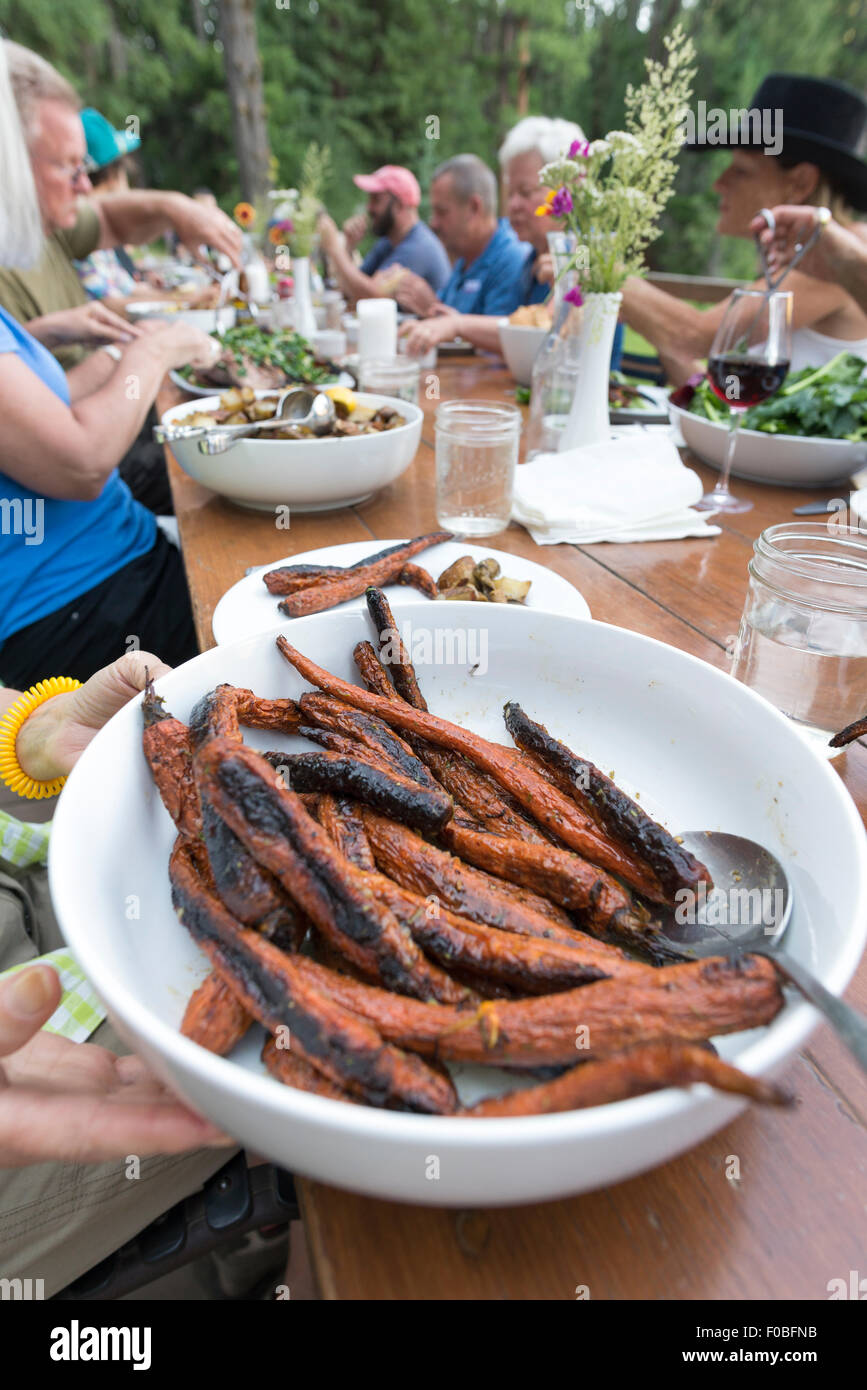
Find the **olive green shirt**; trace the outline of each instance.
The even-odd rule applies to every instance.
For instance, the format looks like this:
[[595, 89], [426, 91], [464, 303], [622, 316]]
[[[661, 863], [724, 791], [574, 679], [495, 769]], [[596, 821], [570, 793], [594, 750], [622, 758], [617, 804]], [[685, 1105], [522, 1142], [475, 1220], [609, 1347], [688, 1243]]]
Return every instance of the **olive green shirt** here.
[[[0, 269], [0, 305], [24, 326], [31, 320], [52, 312], [77, 307], [88, 301], [72, 261], [86, 258], [97, 248], [100, 235], [100, 223], [96, 210], [89, 201], [80, 201], [76, 225], [67, 231], [57, 231], [45, 241], [42, 256], [31, 270]], [[66, 371], [88, 354], [81, 345], [71, 345], [55, 349], [54, 354]]]

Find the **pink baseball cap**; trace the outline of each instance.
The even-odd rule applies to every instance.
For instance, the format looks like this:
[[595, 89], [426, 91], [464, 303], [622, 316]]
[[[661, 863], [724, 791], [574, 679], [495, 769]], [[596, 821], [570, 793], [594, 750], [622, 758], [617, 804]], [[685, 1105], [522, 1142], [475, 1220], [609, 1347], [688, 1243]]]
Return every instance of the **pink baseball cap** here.
[[385, 165], [368, 175], [353, 175], [353, 181], [357, 187], [368, 193], [387, 191], [396, 196], [406, 206], [417, 207], [421, 200], [421, 191], [417, 180], [410, 170], [401, 166]]

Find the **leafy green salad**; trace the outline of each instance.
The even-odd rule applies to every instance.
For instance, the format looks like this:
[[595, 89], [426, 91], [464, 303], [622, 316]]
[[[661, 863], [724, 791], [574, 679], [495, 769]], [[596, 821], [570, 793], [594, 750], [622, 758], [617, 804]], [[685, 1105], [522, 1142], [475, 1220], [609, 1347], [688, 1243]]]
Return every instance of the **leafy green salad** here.
[[[742, 422], [743, 428], [774, 434], [784, 434], [854, 441], [867, 440], [867, 363], [861, 358], [845, 351], [820, 368], [805, 368], [789, 376], [781, 389], [767, 400], [746, 410]], [[729, 407], [715, 396], [707, 380], [703, 379], [696, 388], [688, 407], [690, 412], [715, 422], [728, 423]]]
[[[234, 355], [239, 384], [243, 384], [243, 379], [250, 367], [276, 368], [284, 373], [288, 380], [317, 384], [335, 379], [333, 371], [315, 364], [313, 349], [307, 339], [292, 330], [272, 332], [265, 331], [254, 323], [244, 323], [227, 330], [218, 338], [219, 344]], [[188, 380], [202, 375], [189, 366], [180, 370]]]

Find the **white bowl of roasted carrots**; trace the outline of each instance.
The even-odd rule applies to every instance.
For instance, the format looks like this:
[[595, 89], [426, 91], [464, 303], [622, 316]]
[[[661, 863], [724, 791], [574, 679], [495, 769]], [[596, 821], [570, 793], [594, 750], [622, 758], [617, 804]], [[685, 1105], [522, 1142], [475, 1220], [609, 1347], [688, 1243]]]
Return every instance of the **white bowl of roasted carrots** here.
[[[507, 607], [433, 609], [423, 600], [402, 609], [397, 624], [415, 664], [415, 686], [374, 596], [372, 614], [337, 610], [297, 619], [278, 648], [272, 633], [209, 651], [159, 681], [157, 691], [120, 711], [86, 750], [60, 796], [48, 869], [64, 935], [119, 1026], [162, 1077], [239, 1142], [298, 1173], [376, 1196], [425, 1204], [504, 1204], [543, 1200], [611, 1184], [669, 1160], [723, 1126], [748, 1104], [779, 1100], [799, 1079], [786, 1064], [818, 1023], [813, 1010], [785, 992], [767, 961], [655, 963], [633, 945], [678, 882], [702, 877], [677, 851], [676, 831], [718, 828], [765, 843], [785, 866], [795, 897], [786, 947], [838, 995], [853, 975], [867, 936], [867, 835], [838, 776], [775, 708], [725, 674], [669, 646], [604, 624]], [[504, 706], [519, 741], [540, 725], [595, 769], [610, 802], [632, 810], [637, 834], [592, 818], [543, 755], [518, 754], [504, 723]], [[465, 629], [466, 645], [436, 642], [437, 623]], [[780, 1108], [775, 1123], [798, 1125], [798, 1109]], [[193, 769], [180, 802], [173, 777]]]
[[[412, 462], [419, 444], [424, 412], [415, 404], [369, 393], [352, 393], [355, 404], [369, 411], [385, 406], [394, 408], [406, 423], [385, 430], [346, 437], [333, 436], [287, 439], [261, 437], [240, 439], [228, 452], [211, 456], [199, 450], [197, 438], [177, 440], [169, 446], [182, 469], [200, 483], [238, 505], [258, 510], [287, 509], [301, 512], [336, 509], [361, 502], [399, 477]], [[198, 414], [218, 412], [222, 398], [217, 394], [171, 408], [161, 417], [161, 425], [179, 425]], [[273, 391], [256, 391], [258, 398], [278, 394]]]

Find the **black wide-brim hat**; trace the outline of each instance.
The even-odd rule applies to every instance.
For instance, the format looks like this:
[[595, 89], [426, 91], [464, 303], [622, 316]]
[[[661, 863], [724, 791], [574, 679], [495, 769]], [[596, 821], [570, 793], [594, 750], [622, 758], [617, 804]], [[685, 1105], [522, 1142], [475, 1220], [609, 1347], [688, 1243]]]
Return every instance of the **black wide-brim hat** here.
[[[850, 206], [859, 211], [867, 211], [867, 101], [858, 91], [842, 82], [795, 74], [772, 73], [762, 81], [748, 110], [782, 112], [782, 146], [778, 153], [788, 161], [814, 163], [832, 180]], [[698, 140], [687, 142], [684, 148], [692, 150], [710, 150], [718, 148], [762, 149], [777, 142], [765, 138], [748, 117], [725, 138], [708, 143]]]

